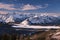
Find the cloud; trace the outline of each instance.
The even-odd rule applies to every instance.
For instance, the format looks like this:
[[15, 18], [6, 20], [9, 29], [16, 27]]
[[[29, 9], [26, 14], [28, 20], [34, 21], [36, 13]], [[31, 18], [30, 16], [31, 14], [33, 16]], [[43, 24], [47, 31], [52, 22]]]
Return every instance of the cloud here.
[[0, 9], [4, 9], [11, 10], [18, 10], [22, 11], [29, 10], [35, 10], [48, 7], [48, 4], [44, 4], [45, 6], [44, 7], [41, 5], [29, 5], [31, 4], [21, 5], [20, 7], [20, 4], [18, 8], [15, 4], [8, 4], [0, 3]]
[[45, 8], [48, 7], [48, 3], [47, 5], [46, 3], [44, 7], [42, 5], [38, 5], [38, 7], [36, 4], [36, 6], [28, 4], [27, 4], [23, 6], [22, 5], [22, 10], [34, 10], [42, 8]]
[[0, 14], [7, 14], [9, 12], [5, 11], [0, 11]]
[[47, 8], [48, 6], [48, 4], [46, 4], [37, 6], [39, 8]]
[[3, 9], [12, 10], [16, 10], [16, 9], [12, 7], [15, 5], [11, 4], [6, 4], [0, 3], [0, 8]]
[[25, 4], [22, 8], [22, 10], [33, 10], [38, 8], [32, 5], [28, 4], [26, 6]]

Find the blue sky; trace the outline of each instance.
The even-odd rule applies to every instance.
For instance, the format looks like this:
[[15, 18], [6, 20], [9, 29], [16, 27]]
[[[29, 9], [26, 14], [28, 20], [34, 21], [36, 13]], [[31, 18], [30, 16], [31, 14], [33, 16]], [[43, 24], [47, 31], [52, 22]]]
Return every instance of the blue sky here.
[[3, 13], [7, 12], [5, 13], [10, 12], [24, 12], [37, 13], [45, 13], [43, 12], [52, 13], [60, 13], [60, 0], [0, 0], [0, 12]]

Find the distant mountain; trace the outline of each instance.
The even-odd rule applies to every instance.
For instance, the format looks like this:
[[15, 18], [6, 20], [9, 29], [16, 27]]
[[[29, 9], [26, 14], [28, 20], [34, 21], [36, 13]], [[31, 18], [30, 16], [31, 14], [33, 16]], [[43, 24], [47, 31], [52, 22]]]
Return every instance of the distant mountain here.
[[60, 25], [60, 16], [54, 16], [44, 15], [40, 16], [42, 15], [38, 16], [35, 16], [31, 18], [28, 19], [30, 25], [43, 25], [41, 26], [50, 25]]
[[19, 15], [21, 14], [9, 14], [5, 15], [0, 15], [0, 22], [4, 22], [9, 23], [10, 22], [14, 22], [18, 23], [19, 21], [19, 23], [26, 19], [27, 18], [29, 18], [25, 15], [21, 15], [23, 14]]

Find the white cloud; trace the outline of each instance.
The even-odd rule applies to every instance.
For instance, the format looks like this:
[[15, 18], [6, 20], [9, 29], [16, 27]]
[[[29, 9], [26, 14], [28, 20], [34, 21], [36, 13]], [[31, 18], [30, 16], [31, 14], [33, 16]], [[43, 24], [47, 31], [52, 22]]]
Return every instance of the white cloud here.
[[4, 9], [11, 10], [19, 10], [23, 11], [28, 10], [34, 10], [42, 8], [45, 8], [48, 7], [48, 3], [47, 5], [46, 3], [44, 7], [41, 5], [34, 5], [36, 6], [28, 4], [21, 6], [19, 7], [21, 8], [14, 8], [15, 5], [13, 4], [8, 4], [0, 3], [0, 9]]
[[32, 5], [28, 4], [26, 6], [25, 4], [22, 8], [22, 10], [33, 10], [38, 8]]
[[12, 7], [15, 5], [11, 4], [6, 4], [0, 3], [0, 8], [6, 9], [9, 10], [14, 10], [16, 9]]
[[9, 12], [5, 11], [0, 11], [0, 14], [7, 14]]
[[47, 5], [46, 3], [44, 7], [41, 6], [43, 5], [39, 5], [37, 6], [36, 4], [36, 6], [28, 4], [27, 4], [23, 6], [22, 5], [22, 10], [36, 10], [37, 9], [44, 8], [48, 7], [48, 3]]
[[48, 4], [44, 4], [44, 6], [42, 5], [37, 6], [37, 7], [42, 8], [47, 8], [48, 6]]

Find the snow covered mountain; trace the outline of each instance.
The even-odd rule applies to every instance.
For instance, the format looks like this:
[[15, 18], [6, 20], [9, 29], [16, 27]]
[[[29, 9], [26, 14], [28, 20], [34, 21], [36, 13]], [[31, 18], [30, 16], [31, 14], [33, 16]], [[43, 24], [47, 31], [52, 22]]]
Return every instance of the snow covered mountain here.
[[7, 14], [5, 15], [0, 15], [0, 22], [7, 22], [5, 23], [14, 22], [19, 22], [19, 23], [26, 19], [28, 17], [26, 15], [22, 15], [16, 14]]
[[32, 14], [10, 14], [2, 15], [1, 13], [0, 18], [0, 22], [4, 22], [9, 23], [9, 22], [20, 23], [26, 19], [28, 19], [28, 20], [29, 23], [27, 24], [32, 25], [60, 25], [60, 16], [56, 15], [52, 15], [42, 14], [38, 15]]
[[30, 25], [60, 25], [60, 16], [56, 16], [52, 15], [54, 16], [43, 15], [37, 16], [37, 15], [33, 17], [28, 19]]

